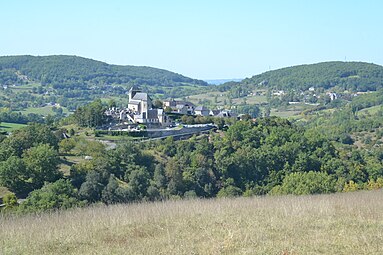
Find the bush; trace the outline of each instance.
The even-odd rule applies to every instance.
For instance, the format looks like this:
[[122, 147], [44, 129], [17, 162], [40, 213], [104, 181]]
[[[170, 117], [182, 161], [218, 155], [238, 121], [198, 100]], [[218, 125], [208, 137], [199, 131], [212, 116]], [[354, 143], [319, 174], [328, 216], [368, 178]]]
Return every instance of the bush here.
[[235, 186], [230, 185], [228, 186], [223, 188], [218, 192], [217, 196], [218, 198], [223, 197], [232, 197], [241, 196], [242, 194], [242, 190], [239, 188]]
[[71, 184], [69, 180], [61, 179], [53, 183], [49, 183], [45, 184], [42, 188], [34, 191], [30, 193], [25, 202], [22, 203], [19, 208], [21, 212], [40, 212], [48, 210], [61, 209], [65, 209], [77, 206], [83, 205], [83, 203], [77, 199], [77, 191]]
[[5, 204], [5, 208], [8, 209], [8, 208], [12, 208], [18, 205], [17, 198], [15, 194], [13, 193], [7, 193], [3, 198], [3, 203]]
[[300, 195], [317, 194], [335, 192], [335, 180], [329, 175], [326, 173], [309, 171], [311, 172], [298, 172], [292, 173], [286, 176], [283, 180], [282, 184], [274, 187], [270, 192], [271, 195], [284, 195], [289, 194]]

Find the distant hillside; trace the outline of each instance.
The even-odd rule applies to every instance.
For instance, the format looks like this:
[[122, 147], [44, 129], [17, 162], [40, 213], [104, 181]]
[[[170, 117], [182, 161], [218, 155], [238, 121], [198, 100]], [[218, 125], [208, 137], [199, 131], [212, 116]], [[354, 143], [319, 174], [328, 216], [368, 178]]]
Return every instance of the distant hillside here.
[[111, 65], [90, 59], [74, 56], [56, 55], [54, 56], [6, 56], [0, 57], [0, 84], [7, 84], [22, 83], [28, 80], [39, 82], [43, 85], [50, 84], [60, 87], [83, 87], [89, 85], [105, 85], [116, 84], [139, 85], [171, 87], [187, 84], [200, 85], [204, 86], [209, 85], [205, 82], [200, 80], [193, 79], [168, 71], [151, 67], [137, 66], [127, 66]]
[[223, 87], [229, 87], [238, 85], [244, 87], [266, 87], [276, 89], [289, 89], [306, 90], [311, 87], [328, 89], [334, 87], [338, 87], [345, 90], [360, 91], [376, 90], [383, 87], [383, 67], [379, 65], [360, 62], [325, 62], [316, 64], [294, 66], [266, 72], [243, 80], [242, 82], [234, 84], [224, 84]]
[[243, 80], [244, 79], [211, 79], [207, 80], [203, 80], [209, 84], [216, 85], [218, 85], [223, 84], [227, 82], [239, 82]]

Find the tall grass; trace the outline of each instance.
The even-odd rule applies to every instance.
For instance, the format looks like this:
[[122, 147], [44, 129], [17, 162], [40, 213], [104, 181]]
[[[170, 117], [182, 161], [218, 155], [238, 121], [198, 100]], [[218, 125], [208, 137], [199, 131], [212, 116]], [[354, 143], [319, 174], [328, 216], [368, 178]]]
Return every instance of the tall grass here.
[[291, 196], [204, 200], [173, 201], [125, 205], [101, 206], [38, 215], [16, 216], [3, 216], [0, 220], [0, 254], [383, 254], [383, 191], [370, 191], [341, 194], [295, 197]]

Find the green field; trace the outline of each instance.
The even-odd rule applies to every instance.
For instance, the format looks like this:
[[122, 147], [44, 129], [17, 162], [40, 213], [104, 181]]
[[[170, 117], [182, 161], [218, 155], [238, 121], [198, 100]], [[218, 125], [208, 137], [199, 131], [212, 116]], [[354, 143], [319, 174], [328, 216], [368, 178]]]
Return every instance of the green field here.
[[374, 106], [360, 110], [358, 113], [361, 114], [359, 113], [365, 114], [367, 113], [372, 114], [376, 114], [379, 110], [383, 109], [383, 106], [381, 105], [378, 105]]
[[0, 215], [0, 254], [180, 254], [274, 254], [281, 255], [304, 254], [335, 254], [339, 255], [360, 254], [383, 254], [383, 208], [382, 191], [376, 191], [345, 193], [328, 195], [266, 197], [223, 199], [189, 200], [105, 206], [95, 206], [82, 209], [75, 209], [39, 215], [9, 216]]
[[17, 91], [28, 91], [35, 87], [36, 88], [42, 85], [39, 83], [29, 83], [27, 84], [20, 85], [9, 87], [16, 92]]
[[295, 116], [301, 113], [301, 111], [282, 111], [274, 109], [273, 108], [270, 114], [270, 116], [275, 116], [285, 118], [287, 118]]
[[[226, 101], [226, 106], [230, 105], [229, 104], [229, 101], [228, 92], [223, 92], [216, 91], [212, 92], [208, 92], [206, 93], [189, 96], [186, 99], [191, 102], [199, 106], [199, 102], [203, 102], [208, 100], [212, 106], [224, 106]], [[245, 97], [232, 99], [233, 106], [234, 105], [239, 105], [244, 103], [245, 100], [247, 104], [260, 104], [268, 102], [266, 96], [262, 95], [250, 95]]]
[[7, 131], [11, 131], [10, 132], [21, 128], [27, 125], [23, 124], [13, 123], [4, 122], [1, 122], [0, 125], [0, 129]]
[[[49, 115], [53, 115], [56, 113], [52, 110], [53, 108], [53, 106], [46, 106], [42, 107], [35, 107], [37, 108], [31, 107], [26, 109], [20, 112], [24, 113], [22, 114], [27, 114], [31, 113], [44, 115], [45, 116]], [[70, 113], [67, 108], [63, 107], [60, 107], [63, 109], [63, 113], [68, 114]]]

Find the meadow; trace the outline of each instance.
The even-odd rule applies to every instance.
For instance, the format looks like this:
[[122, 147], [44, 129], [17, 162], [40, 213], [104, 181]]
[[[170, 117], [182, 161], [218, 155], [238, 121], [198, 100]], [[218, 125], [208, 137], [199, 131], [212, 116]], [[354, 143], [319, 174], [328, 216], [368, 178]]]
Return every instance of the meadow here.
[[1, 122], [0, 125], [0, 129], [5, 130], [3, 131], [11, 132], [15, 130], [19, 129], [26, 126], [25, 124], [12, 123], [6, 122]]
[[13, 216], [0, 216], [0, 254], [282, 254], [383, 254], [383, 208], [382, 191], [369, 191], [326, 195], [263, 197], [202, 200], [188, 200], [105, 206], [100, 205], [86, 208], [35, 215]]

